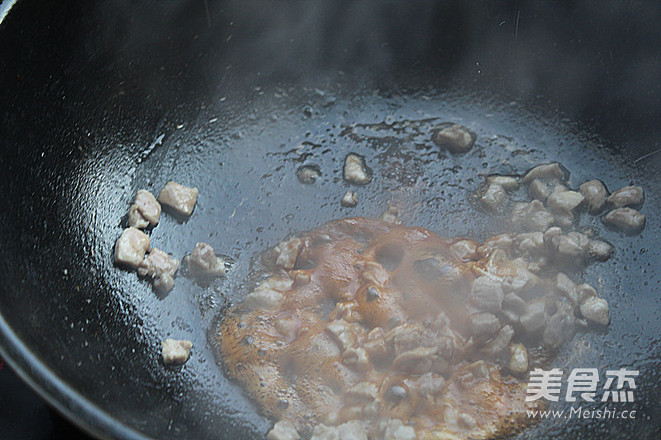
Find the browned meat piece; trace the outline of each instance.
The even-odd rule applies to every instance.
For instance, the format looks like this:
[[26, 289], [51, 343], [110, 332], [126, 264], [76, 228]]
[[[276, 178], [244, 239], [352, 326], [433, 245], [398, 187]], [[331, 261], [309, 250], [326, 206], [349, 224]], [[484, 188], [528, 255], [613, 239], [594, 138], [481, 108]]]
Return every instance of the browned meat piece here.
[[467, 152], [472, 148], [476, 140], [476, 135], [464, 126], [457, 124], [444, 124], [437, 129], [432, 138], [435, 143], [441, 147], [446, 149], [454, 154]]
[[164, 292], [170, 291], [174, 286], [174, 276], [179, 266], [179, 261], [163, 251], [156, 248], [152, 248], [149, 254], [140, 264], [137, 269], [138, 274], [142, 276], [147, 276], [154, 279], [154, 287], [158, 290]]
[[172, 208], [180, 214], [186, 216], [190, 216], [195, 206], [198, 194], [198, 188], [190, 188], [171, 181], [167, 183], [160, 193], [158, 197], [159, 202]]
[[184, 263], [193, 277], [213, 278], [225, 275], [225, 261], [220, 257], [216, 256], [213, 248], [209, 244], [202, 242], [197, 242], [191, 254], [184, 257]]
[[189, 358], [192, 347], [192, 342], [187, 340], [177, 340], [169, 338], [162, 342], [162, 358], [165, 365], [173, 365], [175, 366], [184, 364]]
[[128, 220], [129, 227], [130, 226], [143, 229], [149, 226], [157, 226], [161, 212], [161, 206], [153, 195], [149, 191], [143, 190], [138, 190], [134, 202], [129, 209]]
[[138, 229], [130, 226], [129, 228], [125, 229], [116, 243], [114, 257], [116, 263], [135, 268], [137, 268], [143, 260], [146, 252], [150, 249], [150, 237]]

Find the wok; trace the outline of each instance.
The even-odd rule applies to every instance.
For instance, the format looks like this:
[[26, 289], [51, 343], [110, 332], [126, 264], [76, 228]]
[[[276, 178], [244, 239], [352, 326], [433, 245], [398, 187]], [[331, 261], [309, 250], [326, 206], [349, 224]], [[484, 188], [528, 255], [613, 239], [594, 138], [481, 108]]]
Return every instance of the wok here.
[[[563, 347], [554, 363], [564, 368], [639, 369], [635, 402], [625, 405], [638, 412], [636, 420], [547, 420], [520, 434], [520, 438], [658, 438], [660, 431], [660, 269], [659, 199], [661, 154], [657, 154], [661, 114], [660, 11], [657, 4], [512, 2], [343, 2], [273, 3], [190, 1], [92, 2], [25, 0], [15, 4], [0, 26], [0, 148], [2, 209], [0, 213], [0, 352], [22, 378], [65, 415], [99, 438], [171, 439], [261, 438], [271, 425], [220, 368], [212, 343], [215, 326], [227, 306], [242, 299], [250, 287], [250, 270], [260, 253], [293, 232], [311, 229], [329, 220], [351, 215], [378, 216], [390, 202], [398, 203], [404, 223], [424, 226], [444, 236], [466, 235], [482, 240], [498, 229], [493, 219], [475, 213], [468, 195], [487, 173], [520, 172], [539, 162], [558, 160], [570, 169], [572, 186], [600, 177], [612, 191], [631, 182], [645, 187], [647, 226], [641, 234], [629, 237], [603, 227], [596, 216], [590, 225], [618, 249], [610, 261], [588, 267], [582, 277], [597, 288], [611, 304], [612, 323], [603, 332], [581, 333]], [[112, 249], [136, 189], [158, 191], [169, 179], [201, 189], [195, 213], [184, 223], [166, 214], [151, 234], [152, 243], [182, 258], [197, 241], [207, 241], [233, 261], [229, 276], [205, 287], [180, 276], [171, 294], [157, 296], [146, 282], [112, 264]], [[430, 124], [449, 120], [463, 123], [478, 134], [477, 147], [463, 156], [448, 155], [429, 142]], [[360, 203], [353, 211], [338, 203], [347, 188], [340, 175], [342, 160], [350, 150], [364, 155], [374, 172], [374, 182], [359, 191]], [[193, 340], [193, 356], [182, 369], [165, 369], [160, 360], [160, 341], [168, 336]], [[318, 164], [323, 174], [313, 185], [301, 185], [294, 173], [303, 164]]]

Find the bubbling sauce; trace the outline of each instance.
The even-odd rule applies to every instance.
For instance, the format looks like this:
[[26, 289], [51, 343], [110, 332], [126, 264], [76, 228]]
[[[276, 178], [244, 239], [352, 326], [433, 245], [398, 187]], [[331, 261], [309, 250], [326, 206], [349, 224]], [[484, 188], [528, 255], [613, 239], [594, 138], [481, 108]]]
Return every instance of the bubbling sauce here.
[[230, 309], [219, 327], [218, 343], [229, 374], [245, 387], [269, 418], [291, 422], [301, 436], [308, 437], [321, 430], [350, 422], [370, 438], [382, 438], [394, 421], [419, 438], [486, 438], [514, 433], [527, 424], [526, 410], [535, 408], [536, 402], [526, 402], [526, 375], [533, 358], [523, 340], [546, 329], [524, 330], [516, 314], [524, 315], [537, 304], [567, 301], [553, 290], [551, 280], [544, 280], [528, 270], [522, 260], [513, 259], [498, 246], [503, 240], [491, 240], [484, 244], [464, 239], [445, 240], [429, 230], [364, 218], [349, 218], [335, 221], [281, 243], [267, 258], [270, 262], [269, 274], [240, 305]]

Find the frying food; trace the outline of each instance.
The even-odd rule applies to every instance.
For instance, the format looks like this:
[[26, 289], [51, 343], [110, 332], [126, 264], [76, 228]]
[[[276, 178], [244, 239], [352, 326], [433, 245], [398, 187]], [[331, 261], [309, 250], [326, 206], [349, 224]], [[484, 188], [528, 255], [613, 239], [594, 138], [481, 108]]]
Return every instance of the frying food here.
[[609, 306], [589, 284], [578, 285], [559, 269], [538, 270], [540, 262], [569, 254], [583, 238], [557, 228], [548, 231], [498, 235], [482, 243], [463, 238], [444, 239], [426, 229], [364, 218], [351, 218], [335, 221], [279, 244], [268, 258], [268, 276], [237, 306], [229, 311], [219, 327], [218, 341], [228, 372], [248, 390], [268, 416], [280, 421], [272, 438], [281, 430], [294, 425], [299, 435], [323, 438], [351, 429], [356, 438], [385, 438], [387, 432], [402, 432], [402, 438], [490, 438], [519, 431], [528, 423], [525, 398], [526, 373], [540, 364], [540, 352], [550, 353], [573, 335], [576, 328], [609, 324]]
[[170, 180], [161, 191], [158, 197], [159, 202], [170, 207], [183, 216], [190, 216], [195, 206], [197, 200], [198, 192], [198, 188], [190, 188]]
[[369, 170], [366, 166], [365, 161], [363, 157], [353, 153], [349, 153], [345, 158], [343, 175], [345, 180], [350, 183], [361, 185], [367, 184], [371, 179]]
[[129, 227], [123, 231], [121, 235], [116, 242], [114, 256], [116, 263], [130, 267], [137, 268], [142, 262], [146, 253], [150, 247], [150, 237], [135, 227]]
[[158, 224], [161, 211], [161, 205], [149, 191], [145, 190], [138, 190], [134, 202], [129, 209], [128, 220], [128, 225], [141, 229], [149, 227], [153, 227]]
[[433, 141], [440, 146], [455, 154], [468, 152], [473, 146], [476, 139], [476, 135], [465, 127], [461, 125], [457, 124], [446, 123], [439, 126], [432, 137]]
[[341, 200], [341, 205], [345, 207], [354, 207], [357, 205], [358, 201], [358, 197], [356, 193], [352, 191], [347, 191]]
[[184, 364], [189, 359], [192, 346], [192, 342], [188, 340], [177, 340], [169, 338], [162, 341], [162, 357], [164, 364], [176, 366]]
[[184, 262], [192, 276], [200, 278], [214, 278], [225, 275], [225, 262], [222, 258], [217, 256], [212, 246], [203, 242], [197, 242], [191, 254], [184, 257]]
[[152, 248], [150, 252], [138, 266], [137, 271], [139, 275], [149, 277], [154, 280], [154, 288], [163, 293], [171, 291], [174, 286], [174, 276], [179, 266], [179, 260], [170, 256], [165, 252], [156, 248]]

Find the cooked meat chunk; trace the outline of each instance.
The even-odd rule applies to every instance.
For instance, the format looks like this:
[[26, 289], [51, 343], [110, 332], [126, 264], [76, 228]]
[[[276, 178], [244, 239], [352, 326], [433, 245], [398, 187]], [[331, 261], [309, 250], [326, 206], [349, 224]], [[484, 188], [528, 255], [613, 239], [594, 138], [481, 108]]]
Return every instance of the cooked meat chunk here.
[[299, 440], [300, 437], [293, 423], [288, 420], [282, 420], [277, 422], [269, 432], [267, 436], [267, 440]]
[[501, 175], [496, 174], [487, 176], [487, 183], [492, 184], [498, 185], [508, 191], [512, 191], [519, 188], [519, 179], [515, 176]]
[[150, 247], [150, 237], [140, 230], [134, 227], [129, 227], [123, 231], [116, 243], [115, 247], [114, 258], [116, 263], [135, 268], [137, 268], [143, 260], [146, 253]]
[[627, 232], [639, 232], [644, 228], [645, 222], [645, 216], [633, 208], [624, 208], [618, 208], [611, 211], [602, 218], [603, 222], [609, 225]]
[[168, 338], [162, 342], [162, 358], [165, 365], [183, 365], [188, 359], [193, 345], [191, 341], [187, 340], [179, 340]]
[[198, 188], [190, 188], [172, 181], [167, 183], [160, 193], [158, 197], [159, 202], [170, 207], [180, 214], [186, 216], [190, 216], [195, 206], [198, 194]]
[[154, 287], [158, 290], [164, 292], [170, 291], [174, 285], [174, 276], [179, 266], [179, 260], [170, 256], [165, 252], [156, 248], [152, 248], [150, 252], [138, 266], [137, 271], [139, 275], [149, 277], [155, 280]]
[[435, 143], [441, 147], [455, 154], [468, 152], [473, 146], [476, 139], [476, 135], [464, 126], [457, 124], [447, 124], [436, 131], [432, 138]]
[[520, 343], [516, 343], [511, 345], [509, 349], [510, 355], [510, 359], [508, 365], [509, 370], [516, 374], [524, 374], [528, 371], [529, 365], [529, 359], [527, 350], [525, 346]]
[[321, 171], [317, 165], [303, 165], [297, 169], [296, 174], [299, 181], [304, 184], [311, 184], [315, 182], [317, 178], [321, 176]]
[[643, 189], [639, 186], [626, 186], [614, 192], [608, 197], [607, 202], [616, 208], [620, 208], [630, 206], [634, 206], [642, 204], [644, 197]]
[[555, 191], [548, 196], [547, 203], [550, 210], [555, 213], [570, 213], [584, 201], [584, 197], [581, 193], [573, 191]]
[[607, 242], [600, 240], [590, 240], [589, 245], [589, 252], [591, 256], [597, 260], [601, 261], [605, 261], [609, 259], [613, 252], [613, 246]]
[[351, 153], [346, 156], [344, 164], [344, 173], [343, 171], [344, 178], [347, 182], [359, 185], [363, 185], [369, 182], [371, 178], [369, 171], [365, 164], [365, 161], [363, 157], [353, 153]]
[[489, 210], [494, 211], [502, 204], [505, 199], [506, 195], [505, 189], [501, 185], [491, 183], [487, 188], [487, 189], [480, 199], [481, 203]]
[[341, 205], [345, 207], [354, 207], [357, 205], [358, 201], [358, 197], [356, 193], [352, 191], [347, 191], [341, 200]]
[[566, 180], [566, 175], [564, 170], [559, 163], [555, 162], [556, 163], [545, 164], [539, 165], [533, 168], [526, 173], [522, 179], [522, 183], [526, 184], [530, 183], [536, 179], [540, 179], [544, 180], [555, 179], [562, 181]]
[[161, 205], [149, 191], [143, 190], [138, 190], [136, 194], [134, 202], [129, 209], [128, 220], [128, 225], [132, 227], [143, 229], [149, 226], [157, 226], [161, 212]]
[[609, 322], [609, 309], [607, 301], [594, 295], [583, 302], [580, 307], [581, 314], [587, 319], [602, 325], [607, 325]]
[[543, 181], [539, 179], [534, 179], [530, 184], [528, 188], [529, 194], [535, 199], [545, 202], [550, 194], [551, 194], [551, 190], [547, 184]]
[[608, 191], [602, 182], [598, 180], [592, 180], [587, 182], [586, 182], [579, 187], [580, 192], [584, 195], [590, 213], [594, 214], [600, 212], [604, 205], [608, 196]]
[[203, 242], [197, 242], [191, 254], [184, 257], [184, 262], [191, 275], [195, 277], [214, 278], [225, 275], [226, 272], [224, 259], [216, 255], [212, 246]]

